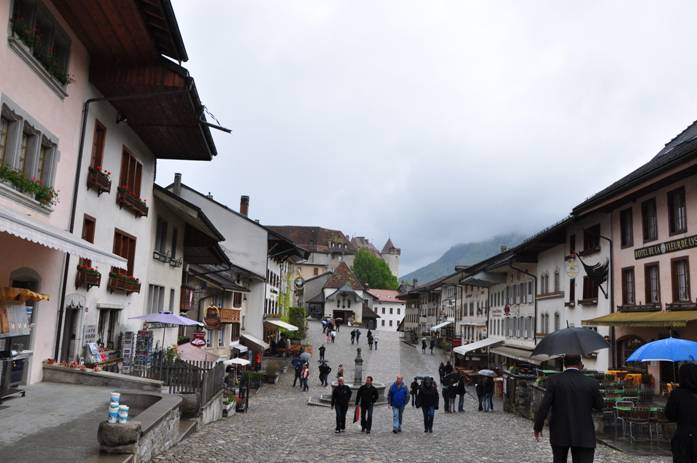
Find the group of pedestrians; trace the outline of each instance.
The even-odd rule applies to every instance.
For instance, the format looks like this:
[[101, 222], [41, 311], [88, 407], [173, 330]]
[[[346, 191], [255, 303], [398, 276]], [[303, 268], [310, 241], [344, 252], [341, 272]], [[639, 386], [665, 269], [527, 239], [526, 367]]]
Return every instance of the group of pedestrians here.
[[293, 388], [299, 383], [301, 391], [305, 392], [309, 390], [309, 386], [308, 382], [310, 375], [309, 363], [298, 358], [293, 360], [294, 374]]
[[422, 353], [424, 354], [426, 353], [426, 349], [429, 348], [430, 350], [430, 354], [433, 355], [433, 351], [435, 347], [436, 343], [435, 339], [432, 338], [427, 344], [427, 342], [425, 338], [423, 338], [421, 343]]

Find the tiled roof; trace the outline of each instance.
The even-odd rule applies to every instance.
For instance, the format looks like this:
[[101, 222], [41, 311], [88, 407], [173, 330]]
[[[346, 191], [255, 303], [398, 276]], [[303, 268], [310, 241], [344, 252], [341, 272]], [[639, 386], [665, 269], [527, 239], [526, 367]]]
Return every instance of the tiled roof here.
[[296, 245], [311, 252], [324, 253], [336, 253], [351, 254], [355, 253], [355, 249], [345, 234], [341, 231], [312, 226], [267, 226], [267, 228], [288, 238]]
[[351, 244], [356, 251], [360, 249], [366, 249], [375, 255], [380, 257], [380, 252], [367, 238], [360, 236], [354, 236], [351, 240]]
[[394, 290], [376, 289], [369, 289], [369, 293], [376, 297], [379, 301], [386, 302], [403, 302], [397, 298], [398, 294], [399, 296], [399, 291]]
[[603, 201], [632, 187], [660, 173], [696, 156], [697, 152], [697, 121], [672, 140], [655, 156], [651, 160], [599, 192], [582, 202], [573, 209], [573, 214], [579, 214]]
[[363, 290], [364, 288], [363, 284], [358, 279], [345, 262], [341, 262], [336, 268], [333, 275], [328, 279], [323, 288], [332, 288], [339, 289], [347, 285], [356, 290]]
[[396, 247], [393, 243], [389, 237], [388, 239], [384, 246], [383, 245], [382, 254], [389, 253], [400, 253], [400, 249]]

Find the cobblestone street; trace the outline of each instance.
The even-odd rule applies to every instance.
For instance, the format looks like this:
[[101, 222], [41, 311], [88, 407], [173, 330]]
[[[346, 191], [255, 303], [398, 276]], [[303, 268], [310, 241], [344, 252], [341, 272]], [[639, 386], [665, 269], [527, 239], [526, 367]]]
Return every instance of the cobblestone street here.
[[[211, 461], [224, 462], [368, 462], [401, 461], [418, 462], [431, 461], [456, 462], [551, 462], [551, 452], [548, 442], [537, 443], [532, 438], [532, 422], [503, 412], [499, 403], [494, 414], [477, 413], [474, 399], [468, 395], [466, 399], [466, 412], [457, 414], [437, 413], [433, 434], [423, 434], [421, 410], [410, 407], [405, 410], [403, 432], [395, 435], [391, 431], [391, 414], [387, 406], [376, 407], [372, 433], [368, 436], [349, 424], [345, 434], [334, 435], [334, 411], [328, 408], [307, 405], [308, 395], [317, 396], [326, 389], [320, 387], [316, 369], [312, 373], [310, 392], [302, 393], [299, 388], [292, 388], [292, 371], [285, 374], [276, 386], [264, 385], [258, 394], [251, 397], [249, 413], [236, 415], [205, 427], [156, 459], [169, 462]], [[427, 373], [437, 377], [437, 366], [445, 357], [440, 354], [421, 354], [420, 350], [399, 341], [397, 333], [378, 332], [379, 351], [368, 351], [364, 329], [361, 341], [364, 361], [364, 375], [373, 375], [377, 382], [391, 383], [397, 373], [403, 373], [408, 383], [414, 375]], [[349, 380], [353, 377], [353, 360], [356, 346], [351, 346], [348, 329], [344, 327], [333, 344], [327, 345], [326, 357], [335, 375], [337, 363], [343, 363]], [[599, 444], [596, 453], [596, 462], [668, 462], [669, 458], [629, 456]], [[316, 366], [317, 348], [321, 343], [319, 323], [312, 322], [309, 333], [315, 347], [312, 364]]]

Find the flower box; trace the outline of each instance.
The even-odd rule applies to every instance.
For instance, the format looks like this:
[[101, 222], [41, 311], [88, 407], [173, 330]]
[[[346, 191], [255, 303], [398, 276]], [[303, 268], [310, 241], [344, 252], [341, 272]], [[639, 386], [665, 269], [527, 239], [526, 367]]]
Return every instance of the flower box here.
[[109, 193], [111, 190], [111, 180], [108, 172], [94, 167], [90, 166], [88, 171], [87, 182], [87, 188], [93, 190], [97, 192], [98, 196], [102, 193]]
[[108, 290], [111, 292], [123, 292], [127, 294], [136, 293], [140, 293], [141, 285], [139, 279], [129, 275], [113, 271], [109, 273]]
[[148, 216], [148, 208], [144, 200], [143, 200], [125, 188], [121, 186], [118, 190], [116, 201], [120, 208], [126, 208], [137, 217]]
[[88, 291], [92, 286], [100, 287], [101, 279], [101, 273], [93, 268], [82, 265], [78, 265], [75, 284], [76, 288], [85, 287]]

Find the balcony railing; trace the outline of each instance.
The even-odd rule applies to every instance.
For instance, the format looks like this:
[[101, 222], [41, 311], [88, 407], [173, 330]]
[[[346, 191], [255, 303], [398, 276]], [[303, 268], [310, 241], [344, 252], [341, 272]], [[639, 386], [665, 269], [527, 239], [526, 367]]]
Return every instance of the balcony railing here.
[[128, 294], [140, 292], [141, 286], [140, 280], [132, 276], [114, 271], [109, 273], [108, 290], [111, 292], [122, 292]]
[[148, 208], [144, 200], [143, 200], [123, 187], [119, 187], [118, 190], [116, 201], [120, 208], [126, 208], [137, 217], [148, 216]]
[[102, 193], [109, 193], [111, 190], [111, 180], [108, 172], [90, 166], [88, 171], [87, 180], [87, 188], [93, 190], [97, 192], [98, 196]]
[[88, 290], [93, 286], [100, 287], [101, 279], [101, 273], [95, 269], [84, 265], [78, 265], [75, 284], [76, 288], [80, 288], [83, 287]]

